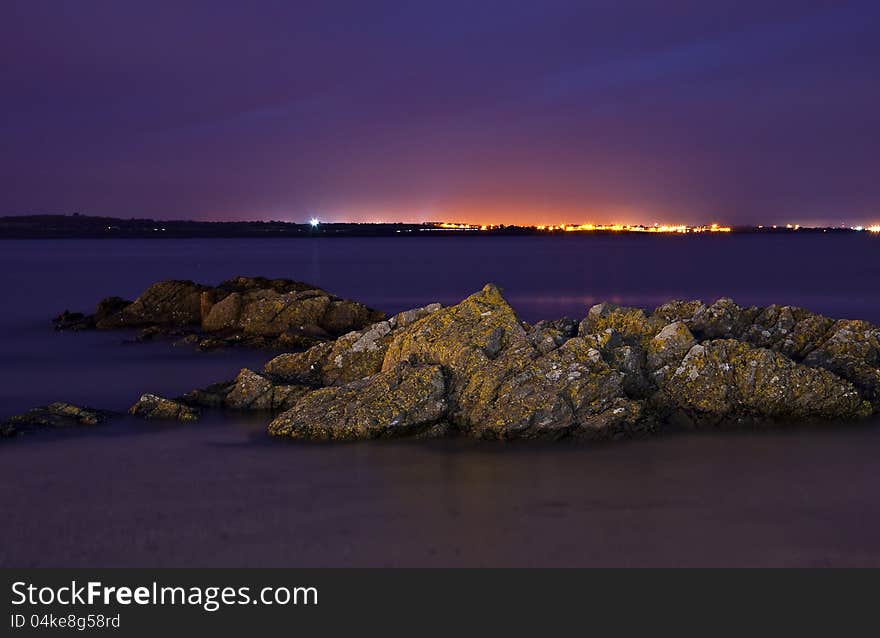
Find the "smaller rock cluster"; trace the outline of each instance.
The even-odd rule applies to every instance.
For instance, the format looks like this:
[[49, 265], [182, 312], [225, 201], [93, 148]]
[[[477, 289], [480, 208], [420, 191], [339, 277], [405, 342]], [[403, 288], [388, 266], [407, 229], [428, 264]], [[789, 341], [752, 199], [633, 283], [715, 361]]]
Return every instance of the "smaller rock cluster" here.
[[152, 394], [148, 393], [142, 395], [139, 399], [129, 410], [129, 414], [147, 419], [188, 421], [197, 421], [200, 415], [196, 409], [177, 402]]
[[45, 406], [34, 408], [22, 414], [10, 417], [0, 423], [0, 436], [7, 437], [26, 430], [65, 428], [80, 426], [92, 426], [103, 422], [114, 415], [108, 411], [82, 407], [73, 404], [62, 402], [55, 402]]
[[213, 287], [186, 281], [162, 281], [152, 285], [134, 301], [113, 297], [102, 300], [92, 315], [66, 311], [53, 320], [56, 330], [98, 330], [136, 329], [140, 331], [139, 340], [148, 340], [158, 336], [173, 336], [206, 350], [235, 345], [287, 349], [306, 347], [331, 339], [381, 320], [384, 315], [357, 302], [339, 298], [325, 291], [305, 283], [290, 280], [253, 277], [237, 277]]

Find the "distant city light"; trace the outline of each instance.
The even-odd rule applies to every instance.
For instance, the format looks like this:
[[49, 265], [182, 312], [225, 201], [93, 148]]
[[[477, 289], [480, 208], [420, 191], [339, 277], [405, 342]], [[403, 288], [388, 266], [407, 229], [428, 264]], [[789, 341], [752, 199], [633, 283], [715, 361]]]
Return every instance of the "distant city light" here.
[[866, 229], [870, 232], [875, 233], [880, 233], [880, 225], [873, 225], [869, 227]]
[[311, 218], [310, 221], [310, 225], [313, 227], [318, 227], [320, 222], [318, 218]]
[[590, 223], [577, 225], [564, 224], [553, 226], [537, 226], [538, 230], [574, 232], [593, 231], [630, 232], [662, 233], [667, 234], [676, 233], [680, 234], [709, 232], [714, 233], [722, 233], [731, 232], [733, 228], [715, 223], [710, 225], [692, 226], [655, 223], [651, 226], [624, 224], [595, 224]]

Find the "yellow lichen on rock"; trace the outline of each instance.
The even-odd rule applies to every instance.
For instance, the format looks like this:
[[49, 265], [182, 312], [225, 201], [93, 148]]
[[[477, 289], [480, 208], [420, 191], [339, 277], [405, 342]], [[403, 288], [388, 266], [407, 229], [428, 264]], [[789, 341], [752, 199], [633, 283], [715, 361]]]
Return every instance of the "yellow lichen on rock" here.
[[343, 440], [402, 436], [417, 434], [442, 420], [447, 410], [445, 380], [440, 366], [413, 366], [402, 364], [396, 368], [347, 385], [320, 389], [307, 394], [289, 410], [276, 417], [270, 424], [268, 430], [271, 435], [299, 438]]

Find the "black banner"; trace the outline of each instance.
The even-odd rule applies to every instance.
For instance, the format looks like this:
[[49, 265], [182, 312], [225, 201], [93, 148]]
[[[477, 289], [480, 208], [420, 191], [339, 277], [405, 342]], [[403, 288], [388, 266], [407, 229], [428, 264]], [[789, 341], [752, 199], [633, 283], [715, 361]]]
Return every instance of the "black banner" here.
[[3, 570], [6, 614], [0, 635], [18, 636], [71, 633], [129, 636], [210, 632], [215, 635], [240, 635], [244, 632], [333, 635], [344, 632], [381, 632], [385, 635], [408, 635], [441, 630], [468, 635], [475, 631], [531, 630], [545, 636], [611, 628], [617, 633], [641, 633], [648, 627], [669, 629], [790, 631], [796, 627], [833, 631], [871, 625], [878, 576], [876, 571], [746, 570], [476, 570], [123, 569], [17, 570]]

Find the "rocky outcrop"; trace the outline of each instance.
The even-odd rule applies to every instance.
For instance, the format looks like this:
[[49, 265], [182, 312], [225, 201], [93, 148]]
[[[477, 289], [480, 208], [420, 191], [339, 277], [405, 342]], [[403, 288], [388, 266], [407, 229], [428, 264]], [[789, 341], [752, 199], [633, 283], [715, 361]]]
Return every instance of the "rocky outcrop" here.
[[729, 339], [707, 341], [692, 347], [662, 387], [674, 407], [698, 423], [723, 424], [727, 421], [758, 423], [831, 419], [852, 419], [869, 415], [872, 411], [870, 403], [864, 400], [852, 384], [826, 370], [799, 364], [777, 352]]
[[86, 315], [66, 311], [54, 320], [56, 328], [76, 330], [94, 328], [105, 330], [130, 328], [141, 330], [140, 341], [163, 335], [186, 337], [183, 341], [197, 343], [200, 348], [207, 349], [236, 345], [295, 349], [310, 346], [362, 328], [384, 318], [383, 314], [354, 301], [342, 299], [307, 284], [290, 280], [238, 277], [214, 287], [206, 286], [187, 281], [164, 281], [154, 284], [131, 303], [115, 296], [101, 301], [93, 315]]
[[153, 326], [182, 327], [199, 324], [200, 319], [201, 295], [209, 288], [189, 281], [163, 281], [152, 285], [134, 301], [117, 312], [96, 321], [96, 327], [100, 329], [139, 328]]
[[608, 330], [612, 330], [625, 338], [643, 341], [651, 338], [667, 323], [658, 317], [649, 316], [640, 308], [621, 307], [611, 303], [605, 302], [593, 306], [589, 310], [587, 316], [580, 324], [578, 332], [581, 336], [599, 333]]
[[[334, 425], [332, 431], [345, 431], [345, 438], [378, 436], [384, 402], [375, 403], [383, 393], [376, 389], [389, 387], [403, 370], [431, 370], [434, 379], [443, 378], [443, 410], [431, 410], [432, 420], [445, 425], [437, 431], [455, 431], [482, 438], [557, 438], [565, 436], [608, 438], [647, 430], [652, 427], [639, 402], [627, 398], [622, 387], [624, 375], [610, 367], [587, 341], [573, 338], [574, 323], [538, 326], [528, 332], [495, 286], [488, 286], [452, 308], [427, 307], [409, 315], [415, 320], [371, 329], [296, 355], [281, 355], [266, 366], [267, 373], [329, 387], [308, 394], [273, 422], [270, 433], [301, 438], [312, 433], [322, 438], [336, 438], [317, 419], [336, 401], [342, 414], [354, 414], [371, 422], [370, 428]], [[412, 425], [388, 431], [387, 436], [420, 431], [429, 422], [421, 418], [399, 421]], [[437, 383], [432, 383], [431, 406], [435, 406]], [[356, 370], [359, 380], [351, 380], [346, 370]]]
[[346, 440], [396, 437], [423, 433], [443, 419], [447, 410], [446, 387], [444, 376], [439, 365], [411, 365], [404, 363], [389, 370], [347, 385], [320, 389], [307, 394], [291, 409], [275, 418], [269, 425], [270, 434], [295, 438]]
[[432, 314], [397, 335], [390, 345], [383, 364], [384, 371], [403, 361], [441, 365], [449, 378], [450, 422], [470, 435], [487, 438], [556, 438], [572, 434], [593, 437], [607, 435], [638, 426], [640, 408], [625, 397], [622, 388], [622, 375], [610, 368], [585, 341], [570, 339], [545, 355], [531, 343], [523, 326], [496, 286], [490, 285], [459, 304]]
[[875, 410], [880, 408], [880, 328], [864, 321], [835, 320], [798, 307], [773, 305], [762, 308], [754, 307], [742, 308], [729, 299], [720, 299], [709, 306], [697, 301], [689, 302], [673, 301], [659, 307], [654, 314], [670, 321], [678, 320], [686, 324], [698, 339], [733, 339], [780, 353], [795, 362], [830, 371], [855, 385], [863, 397], [871, 402]]
[[92, 426], [103, 422], [112, 416], [112, 412], [90, 408], [82, 407], [64, 402], [55, 402], [46, 406], [34, 408], [24, 413], [10, 417], [0, 423], [0, 436], [11, 436], [23, 430], [49, 428], [67, 428], [77, 426]]
[[567, 318], [563, 318], [555, 321], [540, 321], [533, 326], [525, 326], [530, 343], [539, 351], [544, 355], [559, 347], [566, 341], [576, 335], [578, 331], [578, 322]]
[[[864, 321], [841, 320], [833, 323], [823, 335], [814, 341], [809, 341], [802, 349], [807, 352], [802, 361], [809, 365], [824, 368], [853, 382], [873, 404], [876, 408], [880, 408], [880, 329]], [[799, 328], [811, 319], [805, 319], [795, 327]], [[804, 334], [807, 330], [801, 329], [799, 333]]]
[[186, 405], [202, 407], [225, 407], [238, 410], [283, 411], [291, 407], [309, 391], [322, 387], [342, 385], [371, 376], [381, 371], [386, 350], [394, 334], [419, 319], [439, 309], [439, 303], [406, 311], [357, 331], [350, 332], [332, 342], [321, 343], [304, 352], [282, 354], [269, 361], [261, 372], [243, 369], [235, 380], [218, 383], [203, 389], [193, 390], [178, 399]]
[[304, 352], [279, 355], [266, 364], [264, 372], [274, 378], [303, 385], [320, 386], [342, 385], [377, 373], [381, 371], [387, 349], [397, 334], [417, 321], [439, 310], [441, 306], [437, 303], [399, 313], [387, 320], [375, 323], [362, 330], [348, 333], [331, 343], [320, 344]]
[[[432, 438], [455, 435], [491, 439], [614, 439], [652, 433], [671, 426], [719, 427], [855, 420], [880, 410], [880, 329], [863, 321], [835, 320], [793, 306], [741, 307], [728, 298], [708, 304], [698, 301], [671, 301], [651, 312], [604, 303], [591, 307], [582, 321], [564, 319], [527, 324], [521, 321], [496, 286], [490, 284], [452, 307], [433, 304], [370, 323], [302, 351], [278, 355], [258, 371], [243, 368], [236, 378], [170, 400], [145, 394], [130, 412], [149, 418], [194, 420], [200, 407], [271, 412], [270, 435], [335, 440], [407, 437]], [[370, 315], [354, 305], [348, 315], [340, 301], [307, 287], [269, 280], [234, 280], [220, 293], [188, 285], [165, 288], [176, 301], [162, 310], [156, 300], [153, 320], [173, 306], [193, 313], [195, 292], [203, 329], [234, 325], [237, 331], [262, 337], [300, 320], [316, 338], [329, 339], [341, 323], [364, 320]]]
[[279, 383], [267, 375], [263, 375], [247, 369], [242, 369], [224, 398], [224, 405], [230, 408], [245, 410], [284, 410], [291, 407], [312, 388], [303, 385]]
[[235, 380], [229, 380], [212, 384], [205, 388], [193, 390], [173, 400], [185, 405], [196, 408], [221, 408], [225, 406], [227, 396], [232, 390], [235, 384]]
[[[876, 328], [857, 322], [837, 322], [792, 308], [741, 308], [727, 298], [708, 305], [698, 302], [669, 302], [652, 313], [605, 303], [592, 307], [579, 325], [570, 320], [522, 324], [497, 287], [490, 285], [456, 305], [423, 313], [405, 328], [383, 322], [298, 354], [281, 355], [267, 364], [263, 375], [321, 389], [306, 393], [272, 422], [270, 433], [301, 438], [370, 438], [426, 432], [424, 419], [415, 426], [382, 431], [382, 423], [391, 423], [379, 389], [390, 386], [384, 376], [398, 374], [401, 367], [437, 369], [444, 377], [445, 412], [435, 414], [437, 432], [462, 434], [482, 438], [620, 438], [654, 431], [673, 421], [698, 427], [856, 419], [870, 414], [877, 350]], [[335, 416], [323, 426], [320, 418], [331, 410]]]
[[168, 399], [152, 394], [147, 393], [142, 395], [139, 399], [129, 410], [129, 414], [147, 419], [164, 420], [173, 420], [190, 422], [199, 420], [199, 411], [178, 401]]

